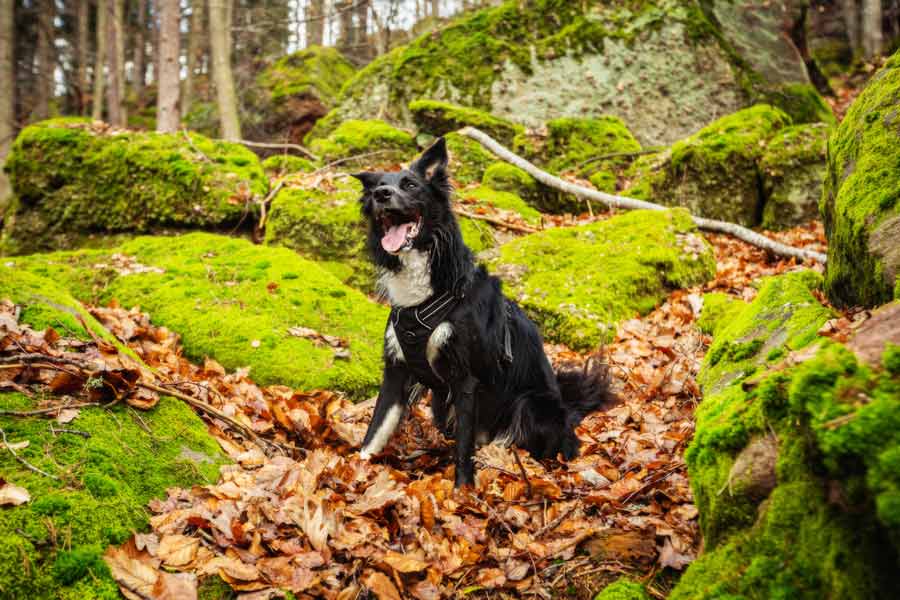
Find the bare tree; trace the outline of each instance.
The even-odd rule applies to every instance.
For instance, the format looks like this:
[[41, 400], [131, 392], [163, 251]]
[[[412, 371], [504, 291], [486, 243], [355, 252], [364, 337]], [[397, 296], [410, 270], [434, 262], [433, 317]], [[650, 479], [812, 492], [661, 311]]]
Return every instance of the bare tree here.
[[439, 0], [431, 0], [430, 5], [431, 3], [431, 16], [435, 18], [440, 17], [440, 5]]
[[132, 83], [138, 109], [139, 110], [144, 106], [144, 91], [146, 75], [146, 40], [147, 18], [147, 0], [137, 0], [135, 26], [133, 38], [134, 42], [133, 55], [133, 79]]
[[158, 4], [159, 8], [159, 65], [157, 104], [157, 132], [173, 132], [178, 130], [180, 118], [179, 106], [180, 86], [180, 66], [179, 62], [180, 50], [180, 0], [160, 0]]
[[325, 4], [324, 0], [309, 0], [306, 12], [306, 42], [307, 46], [314, 45], [323, 45], [324, 41], [325, 19]]
[[862, 16], [861, 20], [862, 26], [862, 47], [865, 58], [871, 59], [881, 54], [883, 50], [882, 11], [882, 7], [881, 0], [863, 0], [862, 5]]
[[209, 17], [210, 43], [213, 66], [213, 75], [216, 89], [218, 109], [220, 117], [221, 135], [227, 139], [237, 140], [241, 138], [240, 123], [238, 118], [237, 103], [230, 54], [230, 21], [226, 20], [231, 11], [228, 7], [229, 0], [209, 0]]
[[77, 30], [76, 49], [77, 55], [76, 60], [77, 64], [76, 78], [77, 96], [76, 101], [78, 114], [84, 114], [87, 108], [88, 88], [88, 81], [87, 70], [89, 51], [89, 28], [90, 6], [89, 0], [78, 0], [76, 10]]
[[100, 10], [106, 12], [107, 58], [108, 77], [107, 88], [107, 100], [108, 122], [113, 125], [121, 127], [125, 125], [125, 117], [123, 103], [123, 90], [122, 85], [123, 73], [118, 48], [121, 44], [121, 7], [120, 0], [100, 0], [102, 4]]
[[0, 217], [5, 209], [5, 201], [10, 193], [9, 181], [2, 169], [9, 151], [14, 133], [14, 117], [13, 113], [15, 84], [14, 61], [14, 8], [15, 0], [0, 0]]
[[53, 44], [53, 20], [55, 12], [55, 3], [51, 0], [41, 0], [37, 3], [38, 15], [37, 57], [36, 88], [35, 102], [31, 116], [32, 120], [41, 120], [49, 117], [49, 105], [53, 91], [54, 72], [55, 66]]
[[369, 42], [368, 29], [369, 21], [368, 19], [371, 1], [370, 0], [356, 0], [355, 8], [356, 18], [355, 45], [354, 54], [365, 61], [370, 60], [372, 55], [372, 49]]
[[192, 0], [191, 5], [192, 12], [190, 22], [190, 28], [188, 42], [186, 77], [184, 84], [184, 92], [182, 100], [182, 116], [184, 117], [190, 110], [193, 102], [195, 78], [198, 66], [201, 61], [205, 46], [204, 42], [206, 38], [205, 25], [205, 0]]
[[104, 72], [104, 67], [106, 59], [107, 21], [107, 12], [104, 5], [105, 0], [97, 0], [96, 45], [96, 49], [93, 70], [92, 118], [100, 121], [103, 117], [103, 102], [105, 77]]
[[334, 8], [337, 13], [340, 25], [337, 46], [345, 50], [352, 48], [355, 44], [353, 23], [352, 0], [342, 0], [334, 2]]

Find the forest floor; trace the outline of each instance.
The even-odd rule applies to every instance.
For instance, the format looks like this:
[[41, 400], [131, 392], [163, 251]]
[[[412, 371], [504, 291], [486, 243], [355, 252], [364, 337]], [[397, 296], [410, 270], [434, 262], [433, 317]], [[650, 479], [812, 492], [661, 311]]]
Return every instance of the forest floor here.
[[[366, 588], [382, 599], [412, 597], [424, 599], [461, 594], [490, 597], [526, 596], [587, 598], [623, 573], [645, 582], [652, 596], [666, 597], [675, 572], [684, 568], [700, 551], [699, 527], [682, 454], [694, 431], [693, 410], [701, 398], [695, 378], [710, 340], [696, 325], [704, 292], [719, 291], [750, 301], [759, 278], [799, 268], [793, 260], [782, 260], [724, 235], [706, 235], [716, 250], [716, 278], [697, 288], [675, 291], [652, 313], [620, 323], [615, 339], [595, 356], [584, 356], [558, 345], [546, 345], [554, 364], [601, 359], [608, 362], [620, 402], [614, 408], [588, 416], [578, 430], [582, 455], [568, 463], [532, 460], [526, 452], [489, 444], [478, 451], [475, 490], [453, 490], [452, 444], [432, 426], [426, 400], [413, 407], [385, 451], [368, 463], [357, 455], [375, 399], [355, 405], [335, 392], [256, 386], [246, 372], [229, 373], [212, 359], [196, 365], [183, 356], [176, 333], [152, 325], [152, 316], [115, 306], [90, 308], [91, 313], [140, 359], [141, 363], [98, 338], [87, 345], [15, 324], [14, 306], [3, 305], [0, 314], [14, 343], [5, 345], [4, 362], [10, 364], [19, 348], [40, 356], [45, 367], [32, 369], [33, 384], [57, 391], [85, 378], [101, 379], [118, 399], [138, 409], [152, 408], [161, 392], [183, 398], [208, 420], [209, 430], [235, 464], [223, 468], [216, 484], [168, 490], [168, 496], [149, 503], [151, 529], [105, 554], [112, 572], [127, 597], [187, 598], [205, 576], [217, 575], [248, 599], [279, 597], [288, 589], [298, 597], [355, 598]], [[818, 223], [771, 235], [788, 244], [824, 251], [824, 234]], [[77, 428], [78, 399], [47, 396], [47, 417]], [[575, 221], [605, 218], [586, 214]]]

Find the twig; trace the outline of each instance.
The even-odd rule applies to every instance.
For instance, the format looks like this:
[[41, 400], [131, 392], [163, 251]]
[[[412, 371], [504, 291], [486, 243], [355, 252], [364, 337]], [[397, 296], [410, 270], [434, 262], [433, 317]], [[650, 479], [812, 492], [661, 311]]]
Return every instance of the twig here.
[[48, 355], [39, 353], [25, 353], [10, 356], [0, 357], [0, 363], [6, 363], [23, 362], [28, 363], [38, 361], [46, 361], [72, 365], [84, 369], [96, 369], [98, 365], [70, 357]]
[[610, 153], [592, 157], [576, 165], [575, 169], [580, 169], [592, 163], [608, 159], [614, 158], [638, 156], [653, 154], [658, 152], [664, 149], [664, 147], [654, 147], [640, 150], [640, 151]]
[[195, 146], [188, 133], [186, 128], [182, 128], [182, 133], [184, 137], [191, 149], [199, 155], [204, 161], [209, 162], [213, 162], [208, 155], [204, 153], [198, 148]]
[[325, 171], [332, 167], [349, 162], [392, 152], [394, 151], [383, 149], [335, 160], [317, 169], [310, 174], [314, 175]]
[[27, 411], [0, 410], [0, 415], [23, 417], [37, 416], [58, 412], [64, 409], [70, 409], [101, 406], [101, 404], [96, 402], [85, 402], [81, 403], [78, 403], [54, 406], [43, 409], [39, 409]]
[[527, 487], [527, 496], [529, 500], [533, 498], [533, 489], [524, 467], [519, 456], [518, 451], [514, 448], [510, 448], [514, 456], [522, 477]]
[[319, 160], [320, 158], [304, 147], [298, 144], [288, 143], [279, 143], [257, 142], [246, 140], [217, 140], [235, 143], [239, 143], [246, 146], [273, 149], [293, 149], [305, 155], [312, 160]]
[[257, 229], [261, 231], [264, 229], [267, 218], [267, 208], [269, 204], [283, 187], [286, 181], [282, 178], [278, 182], [260, 203], [260, 218], [257, 225]]
[[678, 463], [667, 469], [659, 476], [650, 480], [624, 498], [620, 504], [624, 504], [631, 500], [634, 496], [661, 482], [678, 470], [684, 467], [684, 463]]
[[501, 227], [526, 233], [535, 233], [539, 231], [538, 229], [523, 225], [514, 224], [503, 220], [499, 218], [488, 215], [481, 215], [467, 211], [459, 207], [453, 209], [456, 214], [472, 219], [485, 221]]
[[12, 447], [8, 444], [5, 431], [0, 427], [0, 436], [2, 436], [2, 440], [4, 445], [17, 461], [30, 470], [34, 472], [53, 479], [59, 479], [59, 477], [44, 471], [36, 467], [17, 454]]
[[49, 427], [50, 432], [55, 435], [57, 434], [64, 433], [72, 434], [81, 436], [87, 439], [91, 437], [91, 434], [88, 432], [79, 430], [63, 428], [57, 429], [53, 427], [52, 422]]
[[538, 539], [545, 533], [554, 529], [573, 513], [573, 512], [579, 508], [579, 502], [575, 500], [572, 507], [545, 525], [533, 535], [533, 539]]
[[[565, 181], [540, 169], [525, 159], [512, 152], [483, 132], [473, 127], [464, 127], [459, 133], [477, 141], [498, 157], [526, 171], [541, 183], [555, 189], [597, 202], [613, 208], [629, 209], [668, 210], [669, 207], [638, 199], [606, 193]], [[692, 216], [694, 223], [702, 230], [728, 234], [750, 244], [767, 250], [777, 255], [805, 260], [810, 260], [824, 264], [827, 259], [826, 255], [810, 250], [797, 248], [783, 244], [740, 225], [723, 221]]]

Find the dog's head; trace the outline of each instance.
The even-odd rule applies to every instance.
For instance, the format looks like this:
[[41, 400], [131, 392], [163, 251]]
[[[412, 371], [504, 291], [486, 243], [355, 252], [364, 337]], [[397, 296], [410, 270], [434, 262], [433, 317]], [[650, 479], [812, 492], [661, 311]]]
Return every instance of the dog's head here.
[[363, 183], [362, 210], [370, 225], [370, 239], [378, 262], [380, 250], [393, 257], [414, 249], [429, 250], [433, 244], [431, 239], [435, 230], [454, 221], [450, 205], [450, 186], [446, 169], [448, 161], [446, 142], [440, 138], [406, 169], [396, 172], [365, 172], [352, 175]]

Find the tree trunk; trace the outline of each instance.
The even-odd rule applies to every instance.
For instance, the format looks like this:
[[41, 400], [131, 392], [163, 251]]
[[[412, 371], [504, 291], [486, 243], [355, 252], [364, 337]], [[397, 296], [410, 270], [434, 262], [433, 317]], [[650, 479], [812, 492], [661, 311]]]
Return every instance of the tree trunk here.
[[96, 120], [102, 120], [103, 116], [103, 104], [104, 88], [106, 77], [104, 73], [104, 66], [106, 61], [107, 19], [107, 12], [105, 9], [105, 0], [97, 0], [96, 11], [97, 16], [96, 29], [96, 48], [93, 72], [92, 118]]
[[316, 45], [322, 46], [324, 42], [325, 17], [324, 10], [324, 0], [309, 0], [307, 5], [306, 22], [306, 46]]
[[855, 55], [861, 48], [860, 15], [858, 0], [841, 0], [841, 7], [847, 32], [848, 41]]
[[356, 44], [355, 55], [366, 61], [370, 60], [372, 54], [369, 42], [368, 29], [368, 18], [370, 6], [370, 0], [358, 0], [355, 6], [356, 18], [356, 23], [355, 44]]
[[440, 6], [439, 0], [431, 0], [431, 16], [435, 18], [440, 16]]
[[35, 104], [32, 113], [32, 120], [42, 120], [48, 118], [50, 113], [50, 101], [53, 94], [54, 71], [55, 67], [53, 56], [53, 22], [55, 11], [55, 3], [51, 0], [40, 0], [37, 4], [38, 16], [37, 63]]
[[205, 20], [205, 0], [192, 0], [191, 6], [192, 10], [188, 43], [186, 79], [184, 85], [184, 94], [182, 100], [182, 114], [183, 118], [190, 111], [194, 96], [195, 78], [198, 66], [202, 59], [203, 47], [203, 41], [206, 37], [204, 24]]
[[209, 19], [210, 43], [213, 68], [213, 74], [216, 90], [222, 137], [226, 139], [237, 140], [241, 138], [240, 124], [237, 109], [237, 103], [229, 50], [230, 28], [230, 21], [226, 20], [230, 12], [228, 8], [229, 0], [209, 0]]
[[112, 19], [116, 58], [119, 104], [121, 126], [125, 126], [127, 122], [126, 93], [125, 62], [125, 29], [124, 6], [125, 0], [113, 0], [113, 13], [114, 19]]
[[350, 49], [354, 45], [353, 32], [353, 25], [352, 0], [342, 0], [334, 3], [335, 9], [338, 13], [338, 17], [340, 25], [338, 42], [337, 46], [344, 50]]
[[76, 43], [77, 59], [76, 85], [77, 89], [77, 111], [79, 115], [84, 115], [87, 109], [88, 87], [87, 67], [89, 52], [89, 28], [90, 6], [89, 0], [78, 0], [77, 7], [77, 38]]
[[158, 79], [157, 114], [157, 132], [174, 132], [178, 130], [180, 114], [179, 109], [180, 83], [180, 0], [159, 0], [159, 45], [158, 49], [160, 68]]
[[375, 24], [376, 32], [376, 45], [375, 49], [376, 57], [387, 53], [389, 44], [389, 29], [387, 25], [386, 20], [381, 18], [373, 5], [371, 13], [372, 19]]
[[863, 0], [862, 5], [862, 16], [861, 20], [862, 40], [862, 47], [865, 58], [870, 60], [881, 54], [883, 50], [882, 11], [881, 0]]
[[138, 112], [144, 107], [144, 94], [146, 75], [146, 40], [147, 18], [147, 0], [138, 0], [137, 5], [137, 11], [134, 35], [133, 64], [133, 88]]
[[118, 48], [121, 36], [121, 22], [119, 18], [122, 14], [116, 14], [119, 0], [102, 0], [100, 10], [106, 11], [107, 47], [107, 64], [108, 70], [107, 93], [107, 100], [108, 122], [112, 125], [120, 127], [125, 126], [124, 112], [122, 104], [122, 88], [121, 84], [122, 70], [120, 65]]
[[14, 123], [14, 57], [14, 10], [15, 0], [0, 0], [0, 218], [5, 211], [6, 201], [10, 193], [9, 181], [2, 168], [4, 164], [10, 148], [15, 130]]

